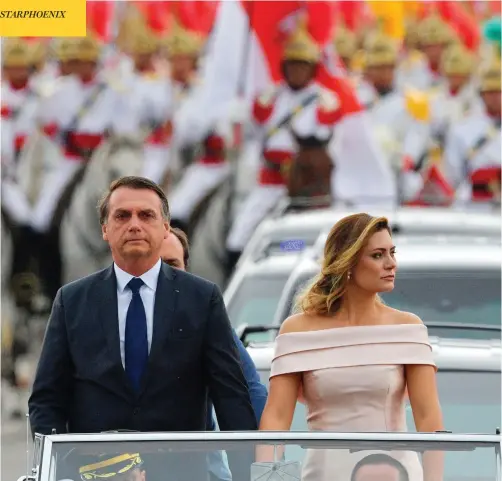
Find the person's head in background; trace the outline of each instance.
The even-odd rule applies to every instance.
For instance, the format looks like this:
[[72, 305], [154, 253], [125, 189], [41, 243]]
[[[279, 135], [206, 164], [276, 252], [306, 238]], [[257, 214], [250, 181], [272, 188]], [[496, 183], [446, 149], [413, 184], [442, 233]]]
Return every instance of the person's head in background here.
[[364, 458], [356, 464], [352, 472], [351, 481], [409, 481], [409, 476], [404, 466], [398, 461], [389, 455], [383, 454], [373, 454]]
[[182, 270], [186, 270], [188, 268], [189, 260], [189, 243], [187, 235], [179, 228], [171, 228], [168, 236], [163, 242], [160, 253], [161, 259], [172, 267]]

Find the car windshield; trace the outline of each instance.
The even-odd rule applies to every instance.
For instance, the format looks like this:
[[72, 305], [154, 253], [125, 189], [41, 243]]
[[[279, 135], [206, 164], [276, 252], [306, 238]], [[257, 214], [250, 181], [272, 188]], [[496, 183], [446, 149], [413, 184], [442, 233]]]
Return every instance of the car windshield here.
[[[501, 393], [502, 385], [500, 372], [474, 371], [457, 371], [439, 370], [437, 376], [438, 392], [443, 415], [445, 429], [454, 433], [494, 433], [496, 428], [501, 426]], [[483, 472], [483, 479], [490, 479], [490, 474], [494, 472], [489, 468], [490, 458], [479, 452], [475, 464], [468, 463], [455, 457], [448, 458], [447, 468], [452, 480], [464, 480], [477, 478], [474, 474], [477, 470], [474, 466], [486, 466], [486, 471]], [[308, 430], [306, 419], [307, 412], [304, 404], [298, 403], [295, 411], [291, 429], [297, 431], [303, 431]], [[411, 408], [408, 403], [406, 407], [407, 426], [410, 431], [415, 432], [413, 417]], [[270, 370], [262, 370], [260, 374], [262, 382], [268, 386], [269, 382]]]
[[[284, 440], [282, 433], [212, 433], [212, 437], [199, 433], [148, 434], [107, 435], [107, 441], [98, 441], [103, 435], [92, 436], [93, 440], [47, 443], [39, 476], [40, 481], [72, 480], [77, 481], [154, 481], [158, 480], [177, 481], [211, 480], [218, 481], [264, 481], [268, 480], [291, 481], [318, 481], [323, 480], [340, 481], [366, 479], [377, 479], [417, 481], [424, 478], [448, 481], [496, 481], [496, 438], [473, 437], [455, 442], [427, 441], [408, 434], [379, 434], [375, 441], [361, 433], [359, 440], [342, 433], [289, 433], [289, 440]], [[445, 452], [446, 466], [442, 473], [428, 473], [421, 463], [421, 454], [428, 451], [441, 451]], [[261, 455], [260, 462], [255, 462], [256, 451]], [[382, 464], [386, 471], [382, 479]], [[266, 436], [267, 442], [259, 442]], [[470, 469], [460, 471], [466, 465]], [[114, 441], [118, 436], [123, 439]]]
[[[402, 268], [398, 273], [395, 288], [392, 292], [382, 294], [383, 300], [391, 307], [416, 314], [427, 324], [442, 323], [453, 325], [458, 323], [488, 325], [496, 327], [500, 327], [501, 297], [501, 276], [499, 270], [410, 270]], [[431, 327], [429, 332], [433, 335], [456, 337], [478, 338], [495, 337], [500, 338], [500, 332], [484, 331]], [[281, 322], [292, 312], [293, 303], [301, 289], [309, 282], [313, 275], [307, 273], [297, 281], [281, 313]]]
[[271, 324], [279, 302], [281, 294], [289, 274], [283, 274], [252, 276], [246, 277], [241, 283], [227, 305], [227, 309], [231, 323], [234, 328], [244, 324], [252, 326]]

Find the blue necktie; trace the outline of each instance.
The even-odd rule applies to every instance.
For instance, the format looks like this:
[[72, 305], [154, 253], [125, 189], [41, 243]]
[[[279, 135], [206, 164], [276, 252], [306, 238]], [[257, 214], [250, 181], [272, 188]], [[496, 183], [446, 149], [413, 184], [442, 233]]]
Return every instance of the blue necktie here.
[[141, 287], [145, 283], [139, 278], [134, 278], [126, 285], [132, 292], [132, 298], [127, 312], [125, 332], [125, 371], [136, 391], [139, 391], [141, 379], [145, 369], [148, 359], [148, 350], [147, 327], [146, 315], [143, 303], [139, 292]]

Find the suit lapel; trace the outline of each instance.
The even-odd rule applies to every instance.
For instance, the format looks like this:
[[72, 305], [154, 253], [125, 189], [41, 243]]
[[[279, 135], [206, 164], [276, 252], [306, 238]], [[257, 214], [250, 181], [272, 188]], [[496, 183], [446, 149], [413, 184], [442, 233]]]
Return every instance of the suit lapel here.
[[176, 269], [172, 268], [168, 265], [162, 262], [161, 269], [159, 274], [155, 296], [153, 323], [152, 344], [145, 374], [142, 379], [141, 394], [145, 389], [152, 371], [152, 366], [158, 356], [162, 354], [162, 349], [169, 334], [171, 325], [176, 309], [178, 292], [176, 288], [175, 278], [176, 276]]
[[116, 371], [121, 381], [126, 387], [129, 394], [133, 394], [133, 391], [122, 364], [120, 349], [119, 327], [118, 314], [117, 289], [117, 283], [112, 264], [105, 272], [101, 282], [96, 285], [97, 289], [96, 295], [98, 299], [97, 308], [98, 306], [98, 314], [105, 338], [107, 342], [112, 362], [116, 367]]

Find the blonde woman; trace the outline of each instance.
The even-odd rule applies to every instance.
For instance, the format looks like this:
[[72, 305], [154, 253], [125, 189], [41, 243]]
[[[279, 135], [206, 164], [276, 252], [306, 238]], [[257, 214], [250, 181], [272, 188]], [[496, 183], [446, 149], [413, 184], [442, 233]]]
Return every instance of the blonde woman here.
[[[394, 287], [397, 266], [396, 251], [387, 219], [372, 217], [366, 214], [355, 214], [342, 219], [332, 229], [326, 242], [321, 272], [315, 281], [298, 300], [298, 313], [285, 320], [277, 339], [271, 373], [269, 397], [261, 419], [260, 430], [290, 430], [297, 399], [306, 404], [309, 429], [342, 432], [371, 432], [406, 431], [405, 410], [405, 394], [409, 396], [417, 432], [430, 432], [443, 430], [442, 416], [436, 388], [436, 370], [426, 328], [416, 315], [394, 309], [381, 301], [378, 294], [391, 291]], [[307, 481], [330, 481], [350, 479], [350, 470], [367, 452], [355, 456], [331, 450], [309, 451], [303, 468], [303, 479]], [[442, 457], [437, 453], [425, 453], [422, 465], [414, 452], [401, 452], [394, 455], [406, 468], [410, 481], [434, 481], [442, 479]], [[269, 460], [270, 452], [258, 451], [258, 461]]]

